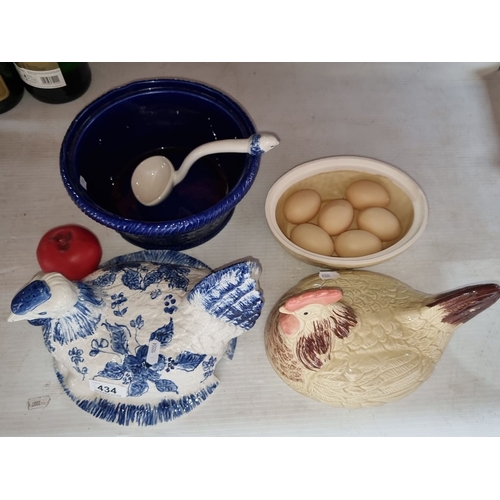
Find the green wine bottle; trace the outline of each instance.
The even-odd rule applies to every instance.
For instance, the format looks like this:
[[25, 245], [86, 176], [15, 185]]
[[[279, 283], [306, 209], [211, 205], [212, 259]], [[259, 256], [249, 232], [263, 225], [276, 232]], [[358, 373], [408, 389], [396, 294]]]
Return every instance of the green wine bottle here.
[[61, 63], [15, 62], [16, 68], [22, 80], [27, 91], [37, 99], [43, 102], [53, 104], [58, 104], [73, 101], [85, 93], [89, 88], [91, 81], [91, 71], [88, 63], [71, 62]]
[[17, 105], [23, 97], [24, 89], [23, 83], [19, 76], [13, 63], [11, 62], [0, 62], [0, 114], [8, 111]]

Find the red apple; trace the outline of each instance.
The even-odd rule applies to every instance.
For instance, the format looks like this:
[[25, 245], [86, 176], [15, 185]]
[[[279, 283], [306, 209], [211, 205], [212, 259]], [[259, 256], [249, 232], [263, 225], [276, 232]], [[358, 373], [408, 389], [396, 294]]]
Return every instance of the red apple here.
[[102, 255], [102, 249], [99, 241], [93, 233], [84, 227], [77, 225], [62, 225], [49, 230], [41, 239], [36, 250], [37, 259], [43, 272], [59, 272], [68, 279], [73, 280], [80, 280], [97, 269], [99, 265]]

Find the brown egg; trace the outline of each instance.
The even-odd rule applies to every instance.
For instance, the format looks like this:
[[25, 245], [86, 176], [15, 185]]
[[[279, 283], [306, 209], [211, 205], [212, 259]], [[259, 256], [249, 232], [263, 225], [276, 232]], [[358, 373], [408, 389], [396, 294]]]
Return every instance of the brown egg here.
[[318, 215], [318, 225], [330, 235], [337, 235], [348, 229], [352, 222], [354, 215], [354, 210], [351, 204], [345, 200], [340, 199], [336, 200], [333, 200], [325, 204], [321, 209]]
[[294, 224], [299, 224], [308, 222], [315, 217], [319, 210], [321, 205], [321, 197], [317, 191], [310, 189], [302, 189], [291, 194], [286, 201], [283, 208], [283, 214], [288, 221]]
[[308, 251], [323, 255], [331, 256], [334, 251], [334, 244], [332, 239], [327, 232], [322, 229], [318, 226], [309, 223], [306, 223], [295, 226], [290, 233], [290, 240], [295, 244]]
[[360, 180], [354, 182], [347, 187], [346, 194], [347, 199], [355, 209], [360, 210], [370, 207], [385, 207], [389, 205], [390, 201], [390, 196], [388, 191], [380, 184], [376, 182], [368, 180]]
[[382, 241], [388, 241], [397, 238], [401, 232], [401, 224], [395, 215], [387, 209], [379, 207], [372, 207], [364, 210], [359, 213], [357, 219], [357, 225], [359, 229], [365, 230], [370, 232], [377, 236]]
[[378, 252], [382, 250], [382, 243], [380, 239], [370, 232], [358, 229], [347, 231], [339, 235], [335, 240], [335, 250], [338, 256], [343, 257], [356, 257], [363, 256]]

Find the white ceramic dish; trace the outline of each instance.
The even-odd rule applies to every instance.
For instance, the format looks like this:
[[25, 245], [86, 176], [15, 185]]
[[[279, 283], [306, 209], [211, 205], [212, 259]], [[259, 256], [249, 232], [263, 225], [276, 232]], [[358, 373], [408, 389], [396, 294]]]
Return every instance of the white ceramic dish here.
[[[393, 258], [406, 250], [422, 235], [428, 220], [428, 204], [424, 193], [414, 180], [401, 170], [381, 161], [369, 158], [353, 156], [337, 156], [310, 161], [294, 168], [278, 179], [271, 188], [266, 198], [265, 211], [267, 221], [272, 234], [284, 248], [298, 259], [320, 267], [333, 268], [356, 268], [373, 266]], [[295, 191], [307, 188], [314, 189], [320, 193], [323, 202], [344, 197], [345, 190], [349, 184], [360, 179], [369, 179], [381, 183], [389, 192], [392, 201], [387, 208], [399, 218], [402, 226], [402, 232], [398, 239], [384, 244], [382, 251], [369, 255], [351, 258], [334, 256], [330, 257], [316, 254], [301, 248], [290, 241], [289, 235], [294, 226], [283, 217], [283, 206], [287, 198]]]

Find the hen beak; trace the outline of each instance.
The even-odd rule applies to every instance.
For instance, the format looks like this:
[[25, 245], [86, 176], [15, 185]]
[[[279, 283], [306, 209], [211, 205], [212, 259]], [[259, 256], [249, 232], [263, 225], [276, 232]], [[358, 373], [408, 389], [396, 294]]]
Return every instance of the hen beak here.
[[23, 316], [14, 314], [15, 313], [11, 313], [7, 319], [7, 322], [14, 322], [21, 321], [25, 319]]

